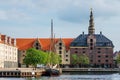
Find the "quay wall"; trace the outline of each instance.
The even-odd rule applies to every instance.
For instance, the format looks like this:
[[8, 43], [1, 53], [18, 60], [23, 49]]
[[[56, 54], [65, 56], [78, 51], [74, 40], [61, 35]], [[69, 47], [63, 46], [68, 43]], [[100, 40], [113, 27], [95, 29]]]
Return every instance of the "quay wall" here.
[[89, 72], [120, 72], [120, 69], [118, 68], [62, 68], [62, 72], [86, 72], [84, 71]]
[[0, 77], [35, 77], [43, 75], [42, 74], [42, 72], [46, 71], [44, 69], [40, 69], [26, 68], [0, 68]]

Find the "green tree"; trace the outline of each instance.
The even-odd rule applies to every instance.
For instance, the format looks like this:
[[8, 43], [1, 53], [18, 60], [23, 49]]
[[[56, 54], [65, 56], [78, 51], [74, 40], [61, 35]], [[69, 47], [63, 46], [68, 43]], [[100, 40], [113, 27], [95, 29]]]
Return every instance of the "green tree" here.
[[47, 56], [46, 56], [45, 52], [37, 50], [35, 48], [31, 48], [27, 50], [26, 55], [23, 61], [26, 65], [31, 65], [35, 67], [38, 65], [36, 64], [45, 64], [47, 62], [46, 59]]
[[77, 66], [77, 68], [80, 63], [82, 68], [82, 65], [88, 65], [89, 63], [89, 59], [87, 55], [83, 54], [79, 55], [75, 54], [72, 54], [72, 64]]
[[116, 59], [117, 65], [120, 69], [120, 54], [118, 54]]
[[76, 54], [72, 54], [72, 64], [76, 64], [75, 65], [79, 63], [79, 58]]
[[[81, 65], [82, 68], [84, 65], [88, 65], [90, 61], [89, 60], [88, 56], [84, 54], [81, 54], [79, 57], [79, 62]], [[82, 65], [83, 65], [83, 66], [82, 67]]]
[[60, 56], [58, 54], [51, 52], [50, 51], [47, 55], [47, 65], [48, 63], [51, 68], [53, 65], [60, 64], [61, 62], [60, 63], [61, 59]]
[[117, 63], [120, 63], [120, 54], [119, 56], [118, 54], [116, 59]]

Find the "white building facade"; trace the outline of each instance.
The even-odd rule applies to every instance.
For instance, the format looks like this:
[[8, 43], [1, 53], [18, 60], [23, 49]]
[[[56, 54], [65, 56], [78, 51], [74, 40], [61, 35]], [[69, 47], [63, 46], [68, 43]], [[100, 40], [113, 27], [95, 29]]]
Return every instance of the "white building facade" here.
[[9, 36], [3, 35], [0, 34], [0, 68], [17, 68], [18, 66], [18, 50], [16, 46], [16, 39], [8, 37]]

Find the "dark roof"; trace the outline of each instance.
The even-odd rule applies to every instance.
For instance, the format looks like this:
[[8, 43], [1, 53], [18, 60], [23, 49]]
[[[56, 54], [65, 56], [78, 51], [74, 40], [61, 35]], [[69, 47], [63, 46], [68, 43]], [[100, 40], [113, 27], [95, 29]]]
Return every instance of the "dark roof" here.
[[[108, 38], [101, 34], [96, 34], [94, 35], [96, 38], [96, 46], [99, 47], [114, 47], [112, 41], [108, 39]], [[70, 46], [73, 47], [87, 47], [88, 46], [87, 43], [87, 37], [90, 35], [86, 34], [82, 34], [80, 35], [75, 39], [73, 41]]]

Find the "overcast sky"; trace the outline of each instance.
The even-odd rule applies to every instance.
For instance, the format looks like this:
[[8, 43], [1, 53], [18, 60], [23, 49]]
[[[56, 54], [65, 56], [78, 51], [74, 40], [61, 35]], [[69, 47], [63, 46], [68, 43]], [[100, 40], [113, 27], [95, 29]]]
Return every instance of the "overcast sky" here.
[[99, 34], [101, 30], [103, 35], [104, 34], [107, 37], [112, 40], [115, 47], [115, 51], [118, 50], [116, 51], [120, 50], [120, 0], [0, 0], [0, 33], [5, 34], [12, 37], [19, 38], [33, 38], [41, 37], [39, 38], [48, 37], [46, 38], [50, 37], [50, 29], [51, 19], [55, 20], [54, 21], [54, 32], [56, 37], [61, 38], [59, 37], [75, 38], [79, 35], [84, 31], [87, 35], [88, 31], [89, 21], [90, 9], [91, 8], [93, 8], [94, 19], [95, 27], [95, 33], [98, 34]]

